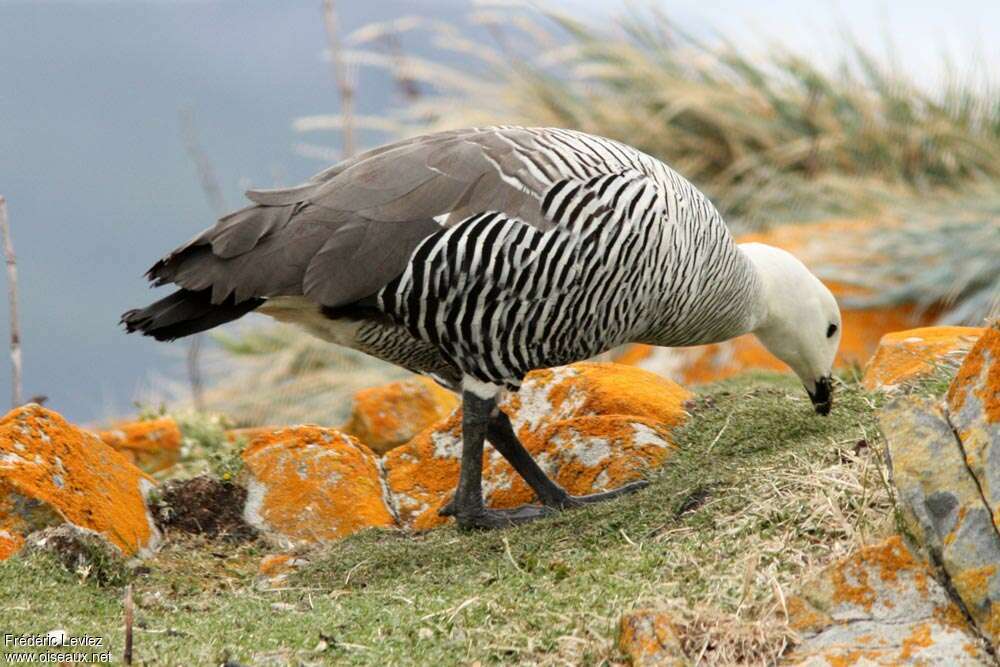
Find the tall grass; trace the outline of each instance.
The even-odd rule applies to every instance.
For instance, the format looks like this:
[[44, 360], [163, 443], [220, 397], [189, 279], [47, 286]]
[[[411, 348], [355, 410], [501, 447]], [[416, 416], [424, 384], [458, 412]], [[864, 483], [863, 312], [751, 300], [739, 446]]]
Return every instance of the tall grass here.
[[[842, 62], [831, 68], [776, 44], [756, 59], [725, 40], [703, 41], [685, 32], [663, 14], [652, 9], [597, 28], [557, 13], [534, 14], [508, 10], [471, 13], [464, 26], [411, 18], [366, 26], [347, 38], [358, 63], [399, 70], [435, 93], [388, 114], [401, 133], [493, 123], [571, 127], [620, 140], [666, 161], [708, 193], [725, 215], [755, 225], [832, 213], [866, 211], [880, 204], [880, 192], [950, 190], [1000, 177], [1000, 95], [955, 81], [942, 92], [929, 93], [849, 36], [844, 38]], [[391, 58], [379, 51], [381, 40], [405, 31], [463, 57], [461, 66], [417, 58]], [[301, 129], [325, 129], [316, 117], [296, 121]], [[492, 34], [494, 46], [469, 34], [470, 29]]]

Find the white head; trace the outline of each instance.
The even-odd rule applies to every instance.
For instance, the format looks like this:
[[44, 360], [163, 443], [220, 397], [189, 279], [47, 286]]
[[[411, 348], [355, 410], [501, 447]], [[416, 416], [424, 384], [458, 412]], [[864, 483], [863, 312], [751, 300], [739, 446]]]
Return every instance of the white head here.
[[826, 287], [804, 264], [791, 254], [778, 248], [758, 243], [740, 244], [741, 250], [752, 260], [762, 281], [763, 288], [753, 332], [760, 341], [771, 353], [790, 366], [802, 381], [818, 413], [828, 414], [832, 405], [832, 368], [841, 337], [841, 318], [836, 300]]

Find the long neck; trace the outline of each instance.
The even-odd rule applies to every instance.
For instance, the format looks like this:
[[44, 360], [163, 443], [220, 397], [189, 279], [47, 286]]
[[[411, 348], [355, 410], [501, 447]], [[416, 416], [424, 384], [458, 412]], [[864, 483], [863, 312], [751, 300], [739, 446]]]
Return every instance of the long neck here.
[[[712, 248], [696, 243], [681, 249], [680, 256], [671, 257], [670, 265], [685, 268], [674, 272], [674, 279], [661, 295], [660, 315], [639, 342], [671, 347], [697, 345], [721, 342], [753, 331], [766, 316], [763, 279], [752, 257], [733, 241], [720, 217], [716, 223], [721, 227]], [[704, 238], [705, 229], [697, 229], [698, 238]]]
[[756, 277], [758, 286], [748, 325], [748, 332], [753, 332], [771, 325], [779, 314], [772, 312], [770, 305], [776, 299], [790, 303], [796, 300], [807, 286], [789, 277], [788, 262], [790, 257], [787, 252], [773, 246], [759, 243], [742, 243], [737, 248], [749, 262]]

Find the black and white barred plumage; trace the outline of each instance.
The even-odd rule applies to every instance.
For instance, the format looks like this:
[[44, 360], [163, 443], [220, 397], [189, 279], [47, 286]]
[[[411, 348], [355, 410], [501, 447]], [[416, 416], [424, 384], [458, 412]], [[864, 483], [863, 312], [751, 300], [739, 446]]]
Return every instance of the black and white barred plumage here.
[[489, 128], [433, 134], [377, 149], [331, 168], [297, 188], [247, 193], [256, 205], [229, 216], [154, 266], [149, 275], [157, 284], [176, 283], [183, 291], [145, 309], [125, 314], [126, 326], [160, 338], [173, 338], [207, 328], [256, 308], [281, 320], [296, 322], [317, 335], [458, 386], [465, 375], [488, 384], [516, 387], [528, 371], [588, 358], [630, 341], [675, 346], [716, 342], [746, 331], [760, 287], [756, 272], [736, 246], [717, 211], [701, 193], [662, 163], [618, 142], [560, 129]]

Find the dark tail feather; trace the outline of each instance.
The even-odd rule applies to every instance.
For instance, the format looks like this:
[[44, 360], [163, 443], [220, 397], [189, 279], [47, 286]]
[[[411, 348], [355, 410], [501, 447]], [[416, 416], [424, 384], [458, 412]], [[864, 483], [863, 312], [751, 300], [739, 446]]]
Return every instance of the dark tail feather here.
[[230, 321], [236, 320], [261, 305], [264, 300], [259, 298], [252, 298], [236, 303], [233, 295], [218, 305], [211, 302], [211, 288], [197, 291], [182, 289], [142, 309], [130, 310], [122, 316], [121, 321], [128, 333], [139, 332], [160, 341], [170, 341], [204, 331]]

